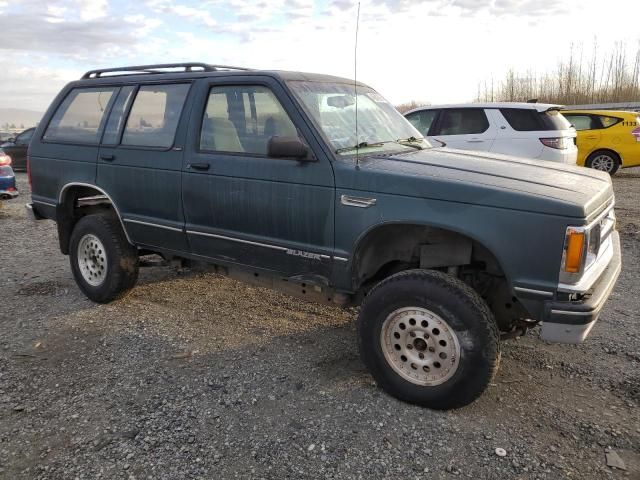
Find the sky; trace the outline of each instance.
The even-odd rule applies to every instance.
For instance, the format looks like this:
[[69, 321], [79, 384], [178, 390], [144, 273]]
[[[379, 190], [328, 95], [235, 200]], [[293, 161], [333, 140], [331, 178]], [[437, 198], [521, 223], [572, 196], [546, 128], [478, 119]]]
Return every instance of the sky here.
[[[197, 61], [255, 68], [318, 72], [353, 78], [355, 34], [358, 2], [347, 0], [276, 0], [272, 1], [218, 0], [0, 0], [0, 24], [2, 28], [0, 55], [4, 68], [0, 80], [0, 108], [19, 108], [44, 111], [63, 85], [93, 68], [166, 62]], [[503, 78], [508, 69], [537, 72], [553, 71], [561, 59], [568, 56], [572, 45], [589, 55], [596, 38], [599, 51], [604, 52], [620, 41], [634, 53], [640, 43], [640, 0], [362, 0], [360, 7], [357, 65], [357, 76], [395, 104], [416, 100], [437, 104], [472, 101], [481, 82]]]

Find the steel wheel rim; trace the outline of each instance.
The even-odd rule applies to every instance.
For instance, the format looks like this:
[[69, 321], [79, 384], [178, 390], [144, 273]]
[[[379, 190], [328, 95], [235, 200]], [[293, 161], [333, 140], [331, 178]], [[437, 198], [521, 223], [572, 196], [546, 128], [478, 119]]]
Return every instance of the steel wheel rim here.
[[602, 154], [595, 157], [592, 162], [592, 168], [598, 170], [608, 172], [612, 172], [614, 165], [614, 159], [608, 155]]
[[390, 367], [404, 379], [414, 384], [422, 386], [434, 386], [442, 384], [449, 380], [457, 371], [460, 361], [460, 346], [456, 333], [443, 318], [426, 308], [418, 307], [408, 307], [398, 309], [389, 314], [383, 323], [380, 338], [382, 350], [385, 358]]
[[93, 234], [86, 234], [80, 240], [77, 251], [78, 265], [83, 279], [92, 286], [100, 286], [104, 281], [107, 274], [107, 258], [104, 246], [100, 240]]

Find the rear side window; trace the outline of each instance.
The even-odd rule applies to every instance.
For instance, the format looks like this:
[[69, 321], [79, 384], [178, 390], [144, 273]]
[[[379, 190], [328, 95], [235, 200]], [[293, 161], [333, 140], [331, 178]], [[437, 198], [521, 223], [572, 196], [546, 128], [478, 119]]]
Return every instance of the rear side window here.
[[603, 128], [597, 118], [590, 115], [564, 115], [567, 120], [574, 126], [576, 130], [581, 131], [598, 129]]
[[0, 166], [0, 177], [10, 177], [14, 176], [14, 173], [11, 167], [7, 166]]
[[118, 143], [120, 131], [124, 120], [124, 116], [133, 94], [135, 87], [133, 86], [124, 86], [121, 89], [116, 99], [105, 128], [105, 132], [103, 138], [102, 143], [106, 145], [114, 145]]
[[97, 144], [106, 111], [116, 89], [115, 87], [107, 87], [103, 88], [82, 88], [74, 89], [67, 95], [54, 114], [43, 136], [44, 140], [76, 143]]
[[410, 114], [406, 116], [410, 123], [423, 135], [428, 135], [430, 129], [437, 114], [440, 110], [422, 110]]
[[447, 109], [443, 110], [437, 131], [433, 134], [438, 135], [452, 135], [479, 134], [485, 132], [489, 127], [489, 123], [484, 109], [472, 108], [466, 109]]
[[534, 109], [502, 108], [500, 111], [512, 128], [517, 131], [542, 131], [565, 130], [572, 126], [565, 117], [556, 110], [551, 110], [544, 112], [539, 112]]
[[170, 85], [149, 85], [140, 87], [133, 103], [122, 138], [121, 145], [169, 148], [173, 144], [177, 127], [190, 84], [172, 84]]

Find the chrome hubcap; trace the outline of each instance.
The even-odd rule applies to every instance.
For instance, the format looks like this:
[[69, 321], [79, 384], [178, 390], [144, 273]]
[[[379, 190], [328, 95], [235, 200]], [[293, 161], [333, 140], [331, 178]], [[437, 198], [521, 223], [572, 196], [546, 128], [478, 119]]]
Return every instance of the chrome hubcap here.
[[381, 346], [386, 360], [396, 373], [412, 383], [423, 386], [433, 386], [441, 384], [450, 379], [457, 370], [460, 359], [460, 348], [457, 336], [452, 328], [438, 315], [425, 308], [417, 307], [409, 307], [396, 310], [387, 317], [382, 326], [381, 335]]
[[94, 235], [88, 234], [82, 237], [78, 245], [78, 249], [77, 253], [79, 269], [85, 281], [93, 286], [99, 286], [105, 280], [107, 272], [107, 259], [105, 250], [103, 245], [99, 239]]
[[592, 168], [598, 170], [607, 172], [611, 172], [614, 166], [614, 160], [612, 157], [602, 154], [604, 155], [599, 155], [593, 159], [592, 164]]

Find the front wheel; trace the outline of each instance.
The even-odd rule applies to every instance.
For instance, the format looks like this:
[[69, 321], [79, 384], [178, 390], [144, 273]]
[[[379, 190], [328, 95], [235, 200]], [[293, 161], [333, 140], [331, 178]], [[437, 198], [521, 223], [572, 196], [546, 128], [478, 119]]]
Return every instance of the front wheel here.
[[81, 218], [76, 224], [71, 235], [69, 252], [71, 268], [76, 282], [79, 287], [88, 298], [99, 303], [107, 303], [124, 295], [134, 286], [137, 279], [139, 263], [137, 251], [135, 247], [128, 243], [117, 217], [109, 214], [92, 214]]
[[589, 156], [586, 163], [587, 167], [606, 172], [613, 176], [619, 168], [621, 163], [618, 155], [609, 151], [596, 151]]
[[441, 272], [426, 270], [409, 270], [389, 277], [376, 286], [364, 300], [359, 317], [359, 337], [361, 354], [364, 362], [380, 386], [390, 394], [402, 400], [435, 409], [448, 409], [461, 407], [474, 401], [487, 387], [498, 369], [500, 355], [498, 327], [489, 308], [477, 293], [461, 281]]

